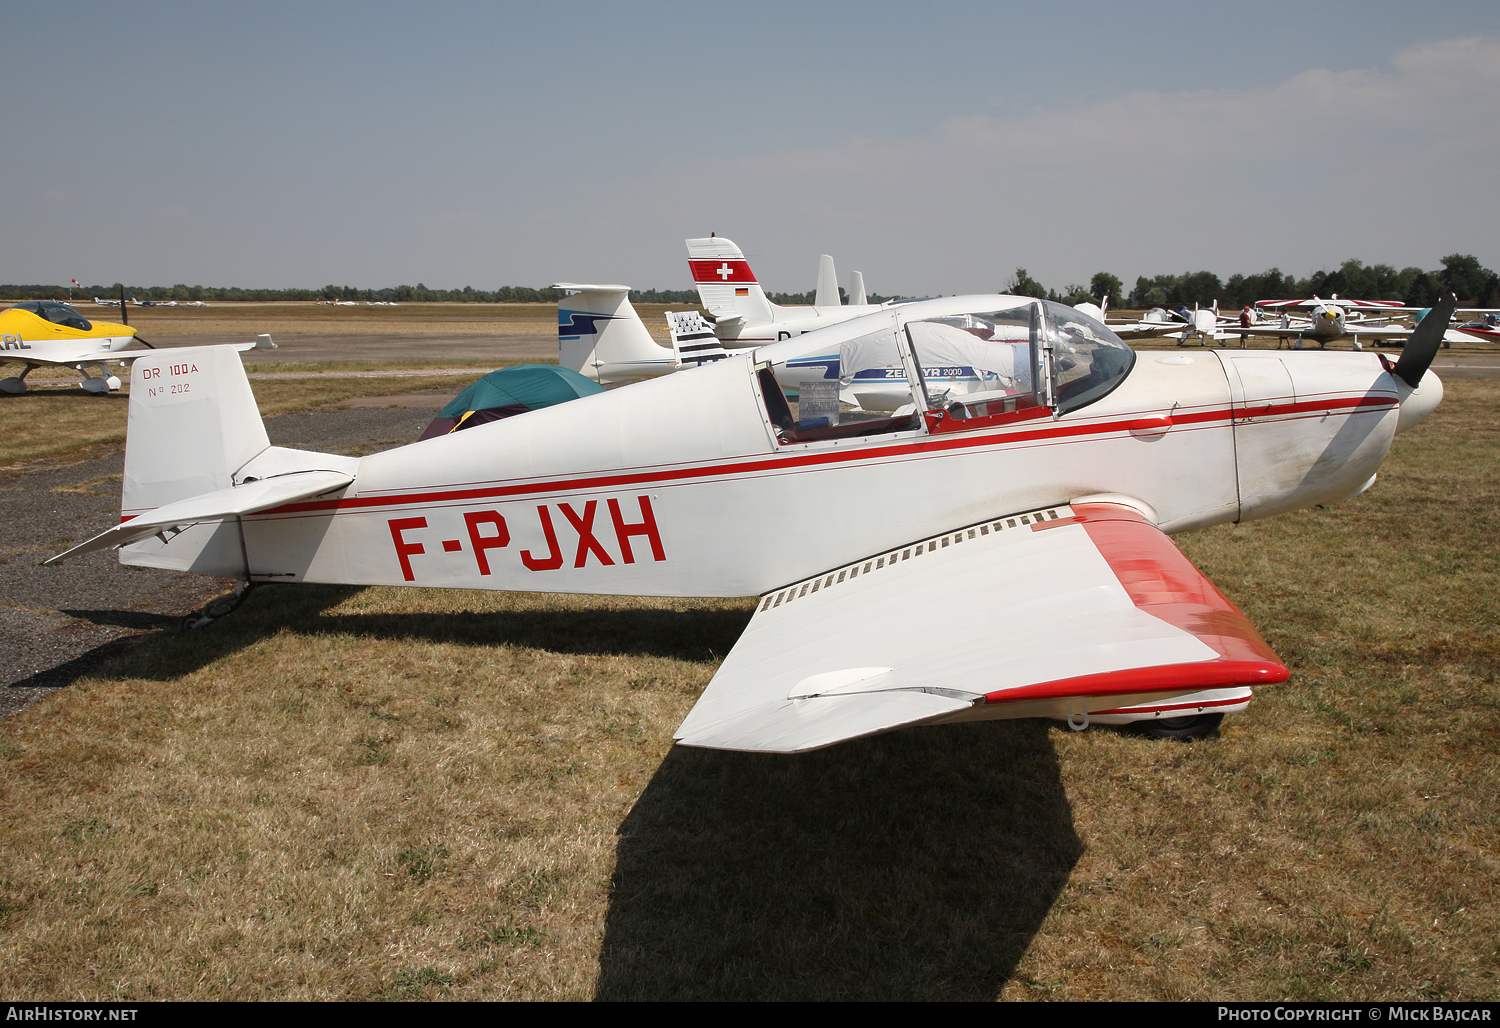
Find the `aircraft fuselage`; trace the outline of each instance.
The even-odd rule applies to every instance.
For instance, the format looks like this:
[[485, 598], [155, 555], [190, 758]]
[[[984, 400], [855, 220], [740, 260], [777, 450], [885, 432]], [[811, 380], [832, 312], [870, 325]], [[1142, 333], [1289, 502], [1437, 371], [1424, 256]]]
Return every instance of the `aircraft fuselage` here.
[[967, 422], [930, 410], [907, 432], [787, 444], [777, 436], [753, 363], [814, 346], [794, 342], [360, 459], [354, 484], [338, 497], [300, 502], [233, 521], [198, 524], [165, 543], [152, 539], [122, 548], [122, 562], [239, 577], [250, 579], [637, 595], [752, 596], [924, 536], [1008, 514], [1105, 494], [1129, 497], [1168, 533], [1345, 499], [1368, 486], [1398, 430], [1435, 407], [1442, 385], [1431, 375], [1416, 392], [1395, 380], [1375, 353], [1143, 353], [1112, 393], [1057, 418], [1045, 406]]

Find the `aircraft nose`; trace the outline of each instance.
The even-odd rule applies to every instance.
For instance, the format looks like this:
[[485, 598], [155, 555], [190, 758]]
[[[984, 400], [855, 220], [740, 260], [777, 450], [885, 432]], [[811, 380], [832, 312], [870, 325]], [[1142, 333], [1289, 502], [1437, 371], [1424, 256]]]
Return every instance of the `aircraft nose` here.
[[1444, 391], [1441, 379], [1428, 369], [1422, 376], [1417, 387], [1413, 388], [1397, 376], [1394, 379], [1400, 399], [1400, 409], [1396, 431], [1398, 434], [1415, 426], [1435, 410], [1442, 400]]

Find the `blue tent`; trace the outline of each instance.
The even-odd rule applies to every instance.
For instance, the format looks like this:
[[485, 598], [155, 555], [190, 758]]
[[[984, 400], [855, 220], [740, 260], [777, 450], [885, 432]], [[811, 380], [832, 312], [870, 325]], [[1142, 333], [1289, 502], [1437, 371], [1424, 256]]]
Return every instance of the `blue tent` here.
[[603, 387], [578, 373], [555, 365], [533, 365], [515, 366], [494, 371], [473, 383], [442, 409], [419, 439], [426, 439], [564, 402], [603, 391]]

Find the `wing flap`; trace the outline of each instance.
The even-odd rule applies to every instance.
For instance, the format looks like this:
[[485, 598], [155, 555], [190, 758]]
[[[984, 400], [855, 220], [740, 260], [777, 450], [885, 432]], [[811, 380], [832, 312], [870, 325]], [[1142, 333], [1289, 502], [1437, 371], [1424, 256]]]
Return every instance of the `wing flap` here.
[[1119, 697], [1186, 695], [1206, 688], [1283, 680], [1288, 673], [1249, 622], [1141, 513], [1121, 505], [1094, 503], [1007, 517], [899, 548], [764, 596], [750, 624], [678, 731], [683, 744], [788, 752], [924, 721], [949, 718], [975, 704], [1098, 698], [1098, 709], [1117, 707]]
[[977, 700], [916, 691], [889, 691], [885, 692], [822, 696], [768, 702], [714, 722], [699, 722], [679, 730], [677, 741], [688, 746], [756, 752], [799, 752], [823, 747], [851, 738], [934, 720], [970, 708]]
[[268, 478], [166, 504], [115, 526], [81, 544], [48, 559], [43, 563], [51, 564], [65, 558], [101, 549], [120, 546], [160, 533], [194, 524], [265, 511], [285, 504], [339, 490], [353, 482], [354, 475], [333, 471], [309, 471]]

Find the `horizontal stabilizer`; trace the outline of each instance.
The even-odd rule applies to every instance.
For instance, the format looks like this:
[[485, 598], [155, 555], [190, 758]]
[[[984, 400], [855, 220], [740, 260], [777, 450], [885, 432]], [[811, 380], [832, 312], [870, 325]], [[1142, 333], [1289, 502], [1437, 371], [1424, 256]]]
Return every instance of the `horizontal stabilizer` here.
[[51, 564], [68, 557], [107, 548], [122, 546], [153, 535], [179, 531], [189, 525], [255, 513], [345, 488], [354, 480], [354, 475], [333, 471], [310, 471], [259, 480], [167, 504], [124, 522], [44, 562]]

